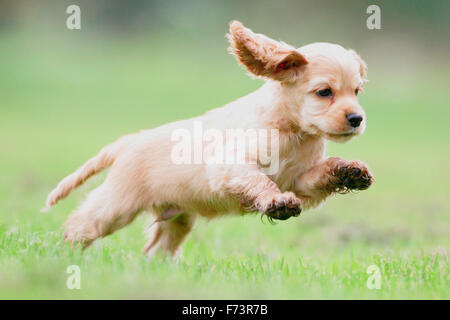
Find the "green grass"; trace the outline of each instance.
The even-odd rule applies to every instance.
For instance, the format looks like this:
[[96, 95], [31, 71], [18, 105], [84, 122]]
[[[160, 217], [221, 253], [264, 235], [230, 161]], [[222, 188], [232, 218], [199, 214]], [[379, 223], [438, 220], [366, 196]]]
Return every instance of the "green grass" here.
[[[361, 98], [368, 116], [368, 128], [365, 135], [345, 145], [329, 144], [329, 155], [361, 159], [369, 164], [377, 180], [369, 190], [360, 193], [333, 197], [321, 208], [305, 212], [298, 218], [272, 225], [262, 223], [257, 216], [223, 218], [206, 223], [201, 221], [184, 245], [184, 256], [175, 262], [158, 258], [148, 261], [141, 251], [145, 241], [143, 232], [150, 219], [143, 214], [132, 225], [97, 243], [83, 254], [62, 242], [61, 225], [69, 213], [90, 189], [101, 181], [103, 175], [78, 190], [49, 213], [40, 213], [47, 194], [61, 178], [74, 170], [106, 144], [125, 134], [198, 114], [243, 95], [258, 87], [261, 82], [249, 80], [222, 48], [197, 51], [179, 41], [175, 47], [166, 42], [128, 40], [123, 43], [105, 42], [81, 46], [77, 37], [61, 43], [51, 37], [32, 39], [19, 36], [0, 38], [1, 66], [0, 133], [0, 298], [151, 298], [259, 298], [282, 299], [357, 298], [411, 298], [450, 299], [449, 247], [450, 243], [449, 157], [448, 102], [450, 95], [443, 76], [446, 72], [423, 68], [414, 78], [388, 70], [370, 70], [370, 82]], [[73, 263], [81, 267], [81, 290], [68, 290], [66, 268]], [[366, 268], [373, 264], [381, 268], [381, 290], [368, 290]]]

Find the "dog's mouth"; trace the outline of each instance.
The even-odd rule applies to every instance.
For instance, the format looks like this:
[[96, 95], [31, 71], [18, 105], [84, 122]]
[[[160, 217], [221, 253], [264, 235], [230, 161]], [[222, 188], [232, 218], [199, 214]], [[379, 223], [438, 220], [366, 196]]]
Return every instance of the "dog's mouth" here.
[[338, 142], [343, 142], [347, 141], [361, 133], [359, 130], [354, 130], [342, 132], [333, 132], [322, 130], [317, 126], [313, 126], [317, 132], [318, 135], [330, 140]]
[[358, 135], [358, 133], [354, 131], [350, 132], [336, 133], [324, 132], [325, 137], [330, 140], [339, 141], [346, 141], [357, 135]]
[[346, 133], [325, 133], [328, 135], [335, 137], [348, 137], [356, 135], [356, 132], [348, 132]]

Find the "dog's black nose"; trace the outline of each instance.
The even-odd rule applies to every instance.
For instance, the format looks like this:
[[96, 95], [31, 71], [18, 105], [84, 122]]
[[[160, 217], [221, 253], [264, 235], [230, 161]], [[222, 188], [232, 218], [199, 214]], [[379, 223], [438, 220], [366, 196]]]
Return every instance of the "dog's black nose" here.
[[355, 113], [351, 113], [346, 116], [346, 117], [348, 121], [353, 128], [357, 128], [360, 124], [362, 122], [363, 118], [362, 116]]

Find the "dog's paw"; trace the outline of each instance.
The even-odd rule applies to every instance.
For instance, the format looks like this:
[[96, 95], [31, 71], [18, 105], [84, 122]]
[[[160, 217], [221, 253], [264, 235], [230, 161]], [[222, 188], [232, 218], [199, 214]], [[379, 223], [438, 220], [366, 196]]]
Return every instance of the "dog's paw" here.
[[90, 246], [95, 239], [93, 236], [93, 232], [94, 228], [86, 225], [82, 223], [78, 216], [72, 214], [68, 219], [64, 225], [65, 230], [63, 234], [63, 239], [70, 244], [74, 248], [81, 246], [83, 250]]
[[301, 212], [301, 201], [296, 197], [294, 193], [290, 192], [285, 192], [283, 193], [278, 193], [270, 197], [265, 197], [261, 199], [255, 203], [257, 209], [269, 218], [269, 220], [273, 219], [282, 220], [286, 220], [293, 216], [298, 216]]
[[331, 174], [332, 178], [331, 180], [330, 187], [333, 191], [341, 193], [345, 193], [351, 190], [367, 190], [374, 181], [374, 179], [368, 167], [362, 162], [357, 160], [351, 161], [345, 161], [345, 160], [340, 163], [332, 170]]

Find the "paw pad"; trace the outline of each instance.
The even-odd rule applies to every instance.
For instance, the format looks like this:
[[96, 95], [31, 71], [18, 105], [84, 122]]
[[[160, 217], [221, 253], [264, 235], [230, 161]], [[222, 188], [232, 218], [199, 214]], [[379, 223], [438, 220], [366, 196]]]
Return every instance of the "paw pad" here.
[[349, 163], [336, 167], [332, 174], [335, 179], [333, 180], [332, 187], [333, 191], [341, 193], [346, 193], [352, 190], [364, 190], [370, 187], [374, 180], [368, 168], [363, 164], [359, 162]]
[[286, 220], [293, 216], [296, 217], [300, 215], [301, 211], [301, 202], [293, 193], [289, 192], [284, 192], [286, 193], [276, 195], [271, 199], [264, 205], [258, 208], [263, 214], [263, 216], [267, 216], [271, 223], [273, 219], [280, 220]]

